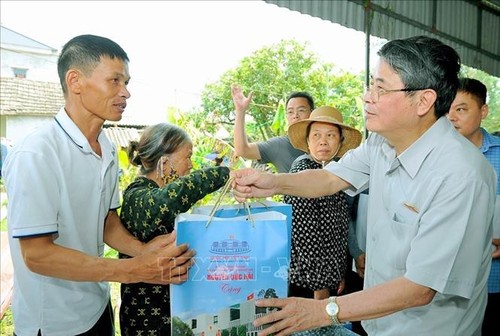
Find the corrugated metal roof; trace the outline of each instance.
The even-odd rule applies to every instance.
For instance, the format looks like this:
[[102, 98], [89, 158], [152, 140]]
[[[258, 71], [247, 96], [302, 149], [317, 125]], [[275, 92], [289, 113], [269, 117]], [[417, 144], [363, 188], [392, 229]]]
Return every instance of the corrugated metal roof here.
[[109, 139], [119, 148], [128, 148], [130, 141], [138, 141], [140, 137], [140, 131], [134, 128], [110, 127], [108, 128], [104, 128], [103, 130]]
[[337, 0], [333, 1], [319, 0], [264, 0], [265, 2], [327, 20], [360, 31], [365, 31], [365, 9], [369, 10], [371, 21], [371, 35], [389, 40], [409, 37], [417, 35], [432, 35], [456, 49], [465, 65], [479, 69], [500, 78], [500, 4], [498, 0], [452, 0], [448, 1], [426, 0]]
[[27, 79], [2, 77], [0, 80], [0, 115], [55, 115], [64, 104], [64, 99], [61, 87], [59, 83], [49, 82], [35, 81]]

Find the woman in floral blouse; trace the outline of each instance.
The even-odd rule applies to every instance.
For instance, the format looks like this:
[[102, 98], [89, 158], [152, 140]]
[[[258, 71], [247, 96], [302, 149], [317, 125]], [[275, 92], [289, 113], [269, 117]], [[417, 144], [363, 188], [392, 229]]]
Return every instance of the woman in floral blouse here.
[[[293, 212], [292, 227], [292, 246], [289, 279], [289, 296], [294, 296], [321, 299], [327, 298], [331, 295], [336, 295], [344, 275], [346, 266], [348, 227], [350, 219], [350, 209], [344, 194], [340, 192], [333, 195], [317, 198], [304, 198], [292, 196], [284, 196], [284, 202], [292, 205]], [[348, 150], [357, 147], [360, 143], [363, 135], [357, 130], [344, 124], [341, 113], [337, 110], [327, 105], [314, 110], [308, 119], [297, 122], [289, 127], [288, 134], [293, 146], [308, 153], [297, 158], [292, 165], [290, 172], [297, 172], [308, 169], [320, 169], [333, 160], [339, 158]]]
[[[178, 127], [164, 122], [150, 127], [145, 130], [138, 143], [131, 145], [129, 155], [132, 163], [140, 167], [140, 175], [124, 190], [121, 218], [126, 228], [142, 242], [147, 242], [160, 235], [172, 232], [174, 228], [174, 222], [176, 215], [188, 211], [198, 200], [222, 187], [228, 179], [229, 171], [228, 167], [215, 167], [191, 172], [192, 143], [187, 133]], [[163, 336], [171, 334], [169, 286], [140, 283], [121, 285], [120, 327], [122, 336], [149, 335]], [[128, 258], [125, 254], [119, 258]]]

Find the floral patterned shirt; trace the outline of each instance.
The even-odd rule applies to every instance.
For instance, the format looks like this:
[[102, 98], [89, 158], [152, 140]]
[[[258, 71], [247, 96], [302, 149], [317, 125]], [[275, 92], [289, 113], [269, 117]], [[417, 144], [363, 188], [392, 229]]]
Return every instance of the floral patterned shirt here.
[[[196, 171], [188, 175], [180, 177], [167, 185], [161, 188], [153, 181], [143, 177], [139, 177], [124, 190], [122, 207], [120, 216], [123, 223], [129, 232], [143, 242], [147, 242], [159, 235], [173, 231], [175, 218], [178, 214], [188, 211], [195, 203], [223, 186], [229, 177], [229, 169], [225, 167], [214, 167]], [[141, 335], [158, 336], [170, 335], [170, 301], [168, 285], [156, 285], [143, 283], [121, 284], [120, 329], [123, 336]], [[120, 253], [120, 259], [129, 257]]]

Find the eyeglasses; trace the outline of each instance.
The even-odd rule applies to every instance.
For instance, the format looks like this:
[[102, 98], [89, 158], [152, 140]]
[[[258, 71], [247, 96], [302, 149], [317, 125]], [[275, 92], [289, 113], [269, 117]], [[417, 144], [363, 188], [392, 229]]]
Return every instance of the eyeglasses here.
[[309, 109], [303, 108], [299, 108], [295, 110], [291, 109], [286, 111], [287, 116], [289, 116], [298, 115], [302, 117], [311, 112]]
[[392, 89], [385, 89], [377, 87], [373, 84], [368, 85], [370, 86], [365, 86], [364, 94], [366, 95], [368, 92], [373, 103], [379, 102], [380, 96], [393, 92], [411, 92], [423, 90], [425, 90], [428, 88], [414, 88]]

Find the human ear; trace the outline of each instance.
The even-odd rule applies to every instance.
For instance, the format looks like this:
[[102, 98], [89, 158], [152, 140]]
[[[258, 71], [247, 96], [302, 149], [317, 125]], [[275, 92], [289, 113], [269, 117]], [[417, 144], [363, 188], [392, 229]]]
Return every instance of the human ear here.
[[488, 104], [484, 104], [481, 108], [481, 120], [483, 120], [487, 117], [489, 112], [489, 108]]
[[433, 106], [436, 100], [437, 96], [436, 92], [432, 89], [425, 89], [427, 90], [422, 90], [421, 94], [419, 96], [418, 106], [419, 106], [417, 114], [420, 116], [423, 116], [429, 112]]
[[67, 71], [65, 78], [67, 86], [69, 92], [71, 92], [75, 94], [80, 94], [81, 92], [81, 80], [82, 74], [79, 70], [73, 69], [71, 69]]

